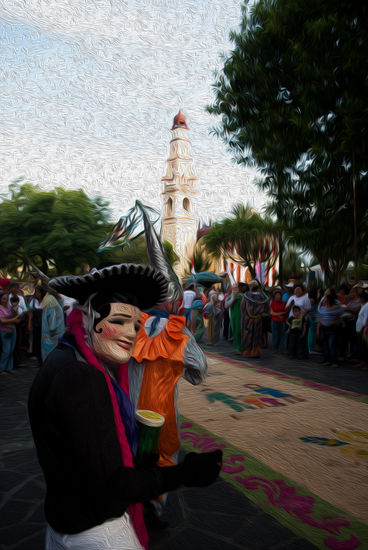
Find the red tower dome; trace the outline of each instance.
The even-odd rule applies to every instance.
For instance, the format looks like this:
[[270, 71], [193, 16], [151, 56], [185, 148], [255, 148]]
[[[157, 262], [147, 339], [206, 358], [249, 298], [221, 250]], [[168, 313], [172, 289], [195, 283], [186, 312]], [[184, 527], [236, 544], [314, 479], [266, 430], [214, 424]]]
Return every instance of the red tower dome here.
[[174, 117], [172, 129], [173, 130], [180, 127], [181, 128], [188, 129], [185, 116], [183, 114], [180, 109], [178, 113], [175, 117]]

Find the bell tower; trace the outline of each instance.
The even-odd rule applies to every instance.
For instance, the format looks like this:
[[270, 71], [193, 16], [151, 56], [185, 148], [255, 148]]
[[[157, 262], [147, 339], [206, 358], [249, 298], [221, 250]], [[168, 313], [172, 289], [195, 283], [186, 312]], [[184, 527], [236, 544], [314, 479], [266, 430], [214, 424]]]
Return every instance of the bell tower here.
[[196, 193], [194, 183], [197, 179], [194, 174], [190, 152], [190, 142], [188, 138], [188, 128], [184, 114], [180, 110], [174, 118], [171, 130], [170, 153], [167, 162], [166, 175], [162, 178], [163, 186], [163, 203], [162, 240], [166, 240], [171, 243], [175, 251], [180, 257], [179, 274], [184, 266], [196, 241], [197, 226], [194, 205], [194, 201]]

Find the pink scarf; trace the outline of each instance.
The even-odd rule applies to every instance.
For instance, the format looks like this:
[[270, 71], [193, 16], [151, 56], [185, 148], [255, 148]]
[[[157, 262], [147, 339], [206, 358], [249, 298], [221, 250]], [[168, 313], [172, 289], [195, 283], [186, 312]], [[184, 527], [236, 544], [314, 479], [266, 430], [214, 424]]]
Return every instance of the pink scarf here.
[[[82, 320], [82, 313], [79, 309], [75, 309], [67, 316], [67, 327], [74, 337], [78, 348], [88, 363], [103, 373], [108, 387], [113, 408], [115, 424], [117, 434], [121, 450], [122, 462], [125, 467], [134, 468], [133, 459], [131, 451], [126, 437], [125, 430], [120, 414], [120, 412], [116, 397], [110, 377], [99, 362], [91, 349], [86, 343], [85, 332]], [[148, 548], [148, 536], [144, 522], [143, 515], [143, 507], [141, 503], [129, 504], [128, 512], [132, 520], [135, 531], [142, 546], [147, 550]], [[129, 396], [129, 385], [127, 364], [123, 364], [118, 366], [118, 383], [125, 393]]]

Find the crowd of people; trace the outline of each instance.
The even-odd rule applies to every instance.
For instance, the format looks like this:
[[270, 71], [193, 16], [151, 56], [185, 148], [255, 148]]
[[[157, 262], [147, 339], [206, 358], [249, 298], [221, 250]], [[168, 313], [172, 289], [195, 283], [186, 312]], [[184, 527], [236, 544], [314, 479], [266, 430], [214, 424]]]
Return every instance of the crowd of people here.
[[347, 360], [355, 361], [361, 369], [368, 369], [367, 347], [368, 339], [368, 285], [364, 282], [353, 284], [343, 283], [339, 287], [331, 286], [325, 289], [321, 287], [305, 288], [301, 282], [289, 282], [284, 288], [278, 287], [271, 288], [263, 287], [257, 282], [229, 284], [229, 278], [225, 275], [223, 284], [217, 290], [213, 287], [206, 289], [191, 283], [184, 292], [184, 305], [187, 324], [197, 340], [201, 342], [206, 325], [210, 344], [216, 345], [221, 338], [232, 341], [236, 351], [245, 357], [254, 358], [260, 357], [262, 350], [270, 344], [273, 353], [283, 353], [292, 358], [305, 359], [312, 355], [321, 354], [320, 362], [334, 367]]
[[[361, 369], [367, 369], [368, 327], [368, 287], [366, 283], [342, 284], [337, 288], [333, 286], [327, 288], [317, 287], [307, 290], [302, 283], [287, 283], [285, 288], [277, 287], [273, 288], [263, 287], [257, 282], [230, 284], [226, 275], [223, 284], [205, 288], [195, 284], [184, 285], [184, 295], [181, 313], [185, 315], [187, 326], [200, 343], [206, 331], [209, 343], [215, 345], [222, 339], [231, 341], [237, 353], [249, 358], [259, 358], [263, 348], [271, 347], [273, 353], [283, 353], [298, 359], [306, 359], [311, 355], [322, 354], [321, 363], [337, 367], [339, 363], [349, 360], [358, 361]], [[54, 292], [44, 284], [35, 284], [32, 292], [25, 295], [19, 282], [3, 280], [0, 296], [0, 374], [11, 373], [17, 368], [25, 365], [26, 356], [33, 356], [40, 365], [56, 346], [65, 329], [66, 315], [71, 311], [73, 300]]]
[[27, 356], [33, 356], [40, 366], [47, 356], [56, 346], [65, 329], [65, 319], [67, 312], [72, 308], [69, 299], [51, 291], [45, 284], [34, 284], [30, 293], [25, 294], [19, 282], [2, 279], [0, 291], [0, 374], [14, 373], [16, 368], [25, 366]]

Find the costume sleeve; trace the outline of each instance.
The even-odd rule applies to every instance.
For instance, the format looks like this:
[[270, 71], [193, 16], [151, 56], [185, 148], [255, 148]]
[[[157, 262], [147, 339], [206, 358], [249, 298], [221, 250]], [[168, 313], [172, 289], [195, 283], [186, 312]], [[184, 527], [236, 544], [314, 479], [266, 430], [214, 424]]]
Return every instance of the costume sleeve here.
[[183, 377], [189, 382], [194, 385], [197, 385], [202, 382], [207, 377], [208, 369], [207, 361], [205, 355], [192, 334], [186, 327], [183, 331], [189, 336], [185, 346], [183, 359], [184, 367]]
[[237, 297], [237, 293], [233, 292], [232, 292], [230, 296], [226, 297], [225, 300], [224, 305], [225, 309], [229, 309], [233, 304], [235, 301]]
[[109, 510], [110, 518], [115, 513], [120, 515], [130, 503], [149, 501], [170, 489], [178, 487], [181, 481], [180, 470], [163, 471], [159, 468], [136, 469], [123, 466], [120, 447], [116, 432], [113, 411], [109, 393], [103, 375], [97, 371], [93, 372], [79, 363], [75, 363], [72, 368], [62, 369], [54, 379], [46, 401], [47, 413], [53, 420], [58, 433], [58, 439], [62, 447], [63, 471], [68, 473], [67, 477], [73, 485], [83, 490], [90, 500], [98, 503], [99, 507]]

